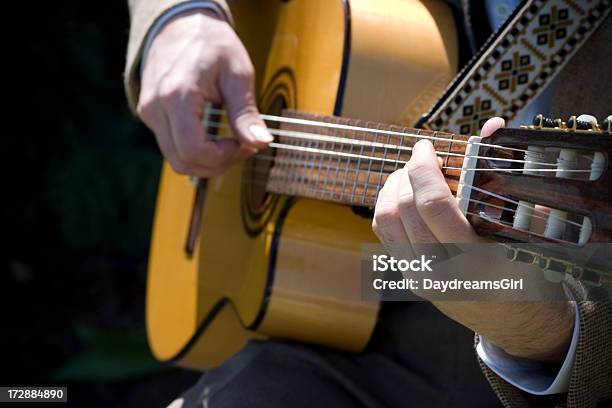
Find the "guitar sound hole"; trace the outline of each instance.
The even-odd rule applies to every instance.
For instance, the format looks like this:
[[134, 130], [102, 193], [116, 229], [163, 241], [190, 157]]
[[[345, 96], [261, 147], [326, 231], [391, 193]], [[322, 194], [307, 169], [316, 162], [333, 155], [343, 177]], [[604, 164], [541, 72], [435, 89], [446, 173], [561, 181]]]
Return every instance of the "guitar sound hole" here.
[[[246, 162], [243, 177], [243, 183], [245, 183], [243, 190], [246, 194], [249, 208], [255, 213], [263, 211], [266, 205], [269, 195], [266, 188], [269, 173], [274, 163], [273, 159], [275, 156], [275, 149], [268, 148], [261, 151]], [[271, 115], [280, 115], [283, 109], [287, 107], [285, 100], [282, 96], [277, 96], [264, 113]], [[271, 129], [278, 129], [278, 122], [271, 121], [267, 121], [266, 125]]]

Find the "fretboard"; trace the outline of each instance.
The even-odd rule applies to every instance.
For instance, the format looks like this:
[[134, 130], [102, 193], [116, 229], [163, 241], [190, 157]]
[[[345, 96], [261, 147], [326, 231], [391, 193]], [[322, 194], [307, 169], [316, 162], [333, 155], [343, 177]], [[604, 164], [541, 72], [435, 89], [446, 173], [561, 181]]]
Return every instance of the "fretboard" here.
[[443, 172], [451, 190], [455, 194], [467, 141], [469, 136], [417, 129], [345, 118], [309, 114], [288, 110], [283, 113], [283, 117], [341, 125], [337, 127], [315, 126], [310, 124], [282, 122], [276, 144], [274, 163], [267, 182], [267, 190], [274, 193], [312, 198], [351, 205], [371, 207], [375, 205], [378, 193], [391, 173], [402, 168], [411, 157], [411, 147], [422, 138], [430, 139], [443, 161]]

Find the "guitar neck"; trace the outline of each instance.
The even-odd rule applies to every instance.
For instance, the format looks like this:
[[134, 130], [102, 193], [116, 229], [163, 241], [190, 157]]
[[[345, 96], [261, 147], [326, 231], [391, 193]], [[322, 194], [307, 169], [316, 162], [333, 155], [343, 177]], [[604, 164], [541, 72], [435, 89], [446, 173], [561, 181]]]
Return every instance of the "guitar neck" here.
[[374, 207], [379, 191], [390, 174], [399, 169], [410, 159], [413, 145], [420, 139], [429, 139], [443, 162], [443, 173], [452, 192], [456, 192], [468, 136], [351, 119], [310, 114], [288, 110], [282, 115], [291, 121], [283, 121], [278, 131], [279, 136], [274, 146], [276, 151], [266, 189], [274, 193], [305, 197], [357, 206]]

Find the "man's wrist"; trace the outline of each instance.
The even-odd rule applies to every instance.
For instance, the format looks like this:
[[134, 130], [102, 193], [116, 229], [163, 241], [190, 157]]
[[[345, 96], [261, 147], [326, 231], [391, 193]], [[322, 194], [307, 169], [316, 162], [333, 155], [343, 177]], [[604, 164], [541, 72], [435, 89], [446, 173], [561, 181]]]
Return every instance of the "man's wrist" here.
[[[563, 361], [572, 338], [575, 318], [574, 311], [575, 307], [572, 302], [527, 302], [519, 304], [513, 318], [509, 317], [502, 330], [484, 334], [487, 339], [511, 355], [520, 358], [555, 364]], [[522, 333], [518, 337], [515, 333]]]
[[202, 12], [211, 16], [227, 21], [227, 18], [223, 9], [213, 1], [209, 0], [196, 0], [194, 1], [188, 1], [177, 5], [169, 9], [159, 17], [149, 30], [145, 38], [141, 59], [140, 72], [142, 78], [142, 74], [150, 48], [157, 34], [169, 23], [175, 19], [195, 13]]

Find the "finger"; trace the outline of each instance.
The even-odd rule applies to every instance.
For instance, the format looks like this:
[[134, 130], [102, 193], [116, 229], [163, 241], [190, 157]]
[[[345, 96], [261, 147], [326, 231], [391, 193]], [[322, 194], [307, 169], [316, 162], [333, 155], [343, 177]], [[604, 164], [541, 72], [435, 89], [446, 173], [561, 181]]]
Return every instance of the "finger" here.
[[404, 249], [409, 249], [409, 242], [408, 237], [402, 223], [397, 202], [397, 191], [399, 184], [400, 172], [396, 171], [389, 176], [379, 193], [377, 199], [372, 226], [374, 232], [381, 242], [387, 251], [391, 252], [391, 255], [400, 256], [398, 249], [405, 247]]
[[417, 210], [414, 198], [414, 194], [408, 174], [408, 169], [406, 165], [400, 174], [397, 195], [398, 206], [402, 223], [414, 250], [414, 244], [421, 243], [434, 243], [438, 241], [422, 219]]
[[257, 148], [243, 144], [241, 144], [239, 150], [238, 154], [238, 158], [247, 158], [252, 156], [258, 153], [260, 151]]
[[158, 143], [166, 160], [168, 161], [173, 169], [176, 173], [206, 178], [219, 175], [226, 171], [228, 167], [230, 167], [231, 163], [227, 163], [223, 165], [218, 165], [215, 167], [209, 167], [192, 162], [190, 163], [181, 158], [177, 151], [173, 140], [170, 134], [170, 120], [166, 119], [166, 129], [167, 138], [171, 141], [170, 145], [171, 145], [172, 152], [164, 152], [161, 146], [162, 146], [158, 138]]
[[[170, 125], [170, 129], [179, 158], [182, 162], [191, 167], [201, 167], [208, 168], [225, 167], [237, 159], [239, 154], [239, 144], [235, 141], [227, 139], [213, 140], [208, 139], [201, 123], [201, 109], [196, 108], [201, 104], [185, 101], [187, 100], [177, 99], [167, 106]], [[192, 106], [196, 106], [195, 110]]]
[[156, 104], [142, 104], [142, 103], [137, 106], [138, 115], [143, 122], [153, 133], [156, 139], [159, 148], [163, 155], [167, 160], [173, 157], [177, 157], [176, 150], [169, 129], [166, 116], [162, 109]]
[[170, 127], [167, 118], [164, 117], [161, 121], [157, 122], [154, 126], [150, 126], [154, 134], [161, 152], [165, 159], [176, 173], [180, 174], [197, 176], [202, 177], [207, 177], [211, 176], [213, 172], [209, 169], [198, 166], [191, 166], [183, 162], [179, 157], [176, 151], [176, 148], [170, 134]]
[[160, 150], [165, 159], [169, 162], [173, 170], [179, 174], [191, 174], [187, 166], [180, 161], [174, 142], [171, 135], [169, 123], [167, 118], [162, 108], [157, 104], [141, 103], [138, 107], [138, 112], [139, 116], [149, 129], [153, 132]]
[[499, 117], [494, 117], [489, 119], [488, 119], [483, 126], [483, 127], [480, 134], [482, 137], [487, 137], [493, 134], [497, 129], [505, 127], [505, 121], [503, 118]]
[[412, 186], [416, 208], [423, 221], [439, 242], [444, 243], [457, 243], [472, 242], [479, 239], [460, 210], [445, 180], [438, 163], [433, 145], [428, 140], [422, 140], [414, 145], [411, 158], [407, 165], [409, 178]]
[[244, 145], [240, 145], [234, 140], [223, 139], [213, 142], [219, 144], [230, 143], [239, 146], [237, 152], [234, 157], [225, 162], [214, 167], [193, 167], [190, 174], [202, 177], [208, 177], [219, 176], [225, 173], [231, 166], [244, 159], [252, 156], [259, 151], [255, 148]]
[[254, 76], [251, 64], [247, 61], [232, 61], [228, 69], [222, 71], [220, 82], [220, 86], [230, 125], [235, 134], [242, 143], [258, 148], [266, 147], [268, 143], [273, 142], [273, 137], [269, 132], [264, 122], [261, 118], [255, 103], [254, 90]]

